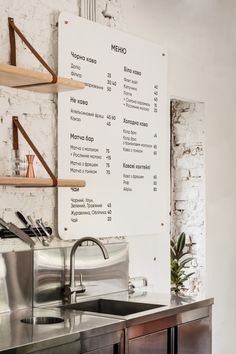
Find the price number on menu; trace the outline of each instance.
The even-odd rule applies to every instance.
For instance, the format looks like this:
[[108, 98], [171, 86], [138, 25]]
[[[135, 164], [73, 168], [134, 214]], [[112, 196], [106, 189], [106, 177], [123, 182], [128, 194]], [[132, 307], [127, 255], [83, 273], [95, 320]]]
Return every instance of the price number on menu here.
[[106, 170], [106, 175], [110, 175], [111, 173], [111, 162], [112, 158], [111, 156], [111, 152], [110, 148], [106, 148], [105, 153], [106, 153], [105, 157], [106, 155], [106, 160], [105, 164]]
[[111, 73], [107, 73], [107, 83], [106, 81], [107, 87], [107, 92], [110, 93], [112, 92], [113, 88], [117, 86], [117, 81], [112, 79], [112, 75]]
[[159, 94], [159, 87], [157, 83], [155, 86], [154, 84], [153, 99], [153, 106], [154, 104], [153, 109], [154, 113], [157, 113], [158, 111], [158, 102], [159, 96], [158, 98]]
[[154, 175], [153, 178], [153, 192], [157, 192], [157, 175]]
[[107, 114], [106, 119], [107, 117], [106, 125], [108, 126], [112, 126], [112, 122], [116, 121], [116, 116], [115, 115]]
[[108, 207], [107, 214], [107, 221], [110, 222], [112, 221], [112, 211], [111, 207], [112, 209], [112, 204], [111, 203], [107, 203], [107, 209]]

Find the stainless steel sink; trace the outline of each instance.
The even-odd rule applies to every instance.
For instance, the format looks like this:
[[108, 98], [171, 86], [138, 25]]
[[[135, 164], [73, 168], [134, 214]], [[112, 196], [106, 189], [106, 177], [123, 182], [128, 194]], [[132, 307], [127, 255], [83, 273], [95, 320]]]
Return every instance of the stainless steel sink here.
[[86, 311], [96, 313], [108, 314], [112, 315], [125, 316], [144, 311], [157, 308], [164, 306], [165, 305], [155, 304], [143, 303], [124, 301], [105, 299], [98, 299], [96, 300], [92, 300], [84, 302], [70, 304], [62, 306], [65, 309], [69, 309], [82, 311]]
[[29, 318], [25, 318], [21, 319], [21, 323], [22, 322], [26, 324], [37, 325], [42, 325], [55, 324], [59, 323], [64, 322], [64, 319], [59, 317], [27, 317]]

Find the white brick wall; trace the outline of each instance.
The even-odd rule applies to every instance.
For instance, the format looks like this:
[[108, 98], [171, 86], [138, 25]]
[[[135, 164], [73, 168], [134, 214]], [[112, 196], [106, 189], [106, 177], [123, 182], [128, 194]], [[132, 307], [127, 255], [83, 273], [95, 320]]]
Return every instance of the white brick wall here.
[[192, 241], [193, 245], [189, 248], [194, 258], [190, 267], [189, 272], [195, 271], [195, 275], [191, 277], [188, 286], [191, 292], [197, 293], [201, 291], [204, 284], [205, 258], [205, 182], [204, 178], [205, 174], [204, 127], [204, 103], [190, 102], [178, 100], [172, 100], [171, 104], [172, 126], [172, 162], [172, 216], [171, 235], [176, 236], [182, 232], [186, 233], [188, 244]]

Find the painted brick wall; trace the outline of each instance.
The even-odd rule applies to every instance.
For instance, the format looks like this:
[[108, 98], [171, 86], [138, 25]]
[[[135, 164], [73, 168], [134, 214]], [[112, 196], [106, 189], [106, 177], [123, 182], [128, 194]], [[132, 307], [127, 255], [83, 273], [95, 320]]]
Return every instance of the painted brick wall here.
[[205, 182], [204, 178], [205, 174], [205, 155], [204, 138], [205, 134], [204, 125], [204, 104], [202, 103], [179, 100], [173, 99], [171, 103], [172, 131], [171, 161], [172, 169], [172, 212], [171, 235], [176, 236], [185, 231], [187, 238], [187, 243], [193, 256], [193, 260], [189, 268], [189, 272], [196, 272], [190, 279], [188, 285], [190, 293], [198, 293], [203, 289], [205, 266]]

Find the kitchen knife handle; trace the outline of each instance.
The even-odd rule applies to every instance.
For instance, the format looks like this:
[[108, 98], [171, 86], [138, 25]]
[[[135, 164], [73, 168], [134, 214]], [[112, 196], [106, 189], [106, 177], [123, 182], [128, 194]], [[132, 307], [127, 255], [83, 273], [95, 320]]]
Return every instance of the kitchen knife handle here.
[[18, 217], [26, 226], [27, 228], [29, 225], [29, 224], [25, 217], [24, 216], [21, 212], [17, 211], [16, 214]]

